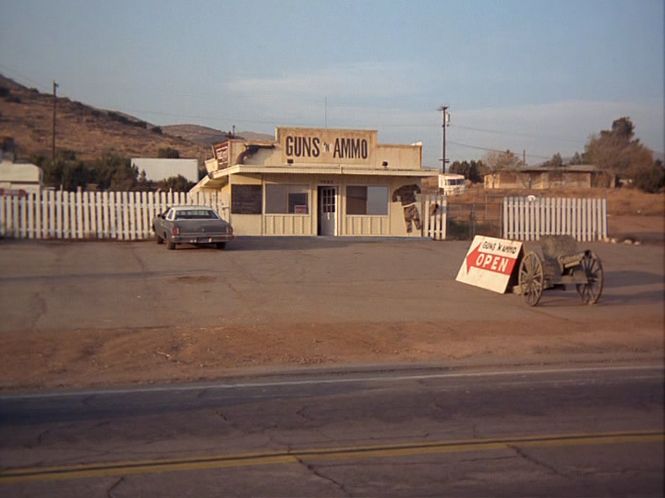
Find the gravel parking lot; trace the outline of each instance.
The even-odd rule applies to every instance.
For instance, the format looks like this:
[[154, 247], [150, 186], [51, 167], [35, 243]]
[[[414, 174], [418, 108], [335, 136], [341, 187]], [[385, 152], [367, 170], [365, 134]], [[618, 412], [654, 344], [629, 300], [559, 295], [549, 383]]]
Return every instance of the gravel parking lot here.
[[599, 305], [583, 306], [574, 290], [546, 292], [539, 308], [527, 308], [517, 296], [496, 294], [453, 281], [469, 243], [420, 240], [271, 239], [249, 238], [234, 241], [225, 251], [185, 246], [173, 252], [149, 242], [0, 242], [0, 333], [3, 338], [0, 387], [4, 389], [51, 387], [215, 378], [241, 367], [399, 362], [435, 362], [470, 359], [539, 361], [555, 355], [573, 360], [577, 354], [662, 356], [664, 247], [587, 244], [602, 257], [606, 272], [606, 289]]

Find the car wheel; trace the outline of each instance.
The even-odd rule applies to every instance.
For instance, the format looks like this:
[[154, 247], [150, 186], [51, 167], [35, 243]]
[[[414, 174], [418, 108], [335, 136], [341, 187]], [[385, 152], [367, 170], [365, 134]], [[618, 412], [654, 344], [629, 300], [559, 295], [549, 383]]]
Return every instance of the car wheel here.
[[226, 245], [226, 243], [224, 242], [220, 242], [216, 243], [216, 248], [221, 250], [225, 249]]

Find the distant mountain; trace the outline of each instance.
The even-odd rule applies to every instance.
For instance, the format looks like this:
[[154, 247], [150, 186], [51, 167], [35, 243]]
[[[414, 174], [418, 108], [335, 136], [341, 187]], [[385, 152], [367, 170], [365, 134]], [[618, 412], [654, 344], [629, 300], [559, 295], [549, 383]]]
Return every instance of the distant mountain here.
[[[205, 160], [209, 155], [209, 149], [199, 143], [167, 134], [159, 127], [127, 114], [97, 108], [59, 96], [56, 102], [56, 149], [61, 150], [70, 150], [75, 152], [78, 158], [88, 160], [97, 158], [107, 151], [113, 151], [127, 157], [156, 157], [160, 148], [172, 148], [178, 150], [181, 157]], [[26, 159], [39, 155], [51, 157], [53, 96], [23, 86], [0, 74], [0, 142], [14, 141], [17, 158]]]
[[[227, 132], [209, 127], [192, 124], [181, 124], [179, 125], [166, 125], [161, 127], [164, 133], [190, 141], [201, 145], [208, 146], [226, 139], [230, 136], [230, 132]], [[236, 137], [249, 140], [266, 141], [274, 140], [274, 136], [269, 134], [247, 131], [236, 132]]]
[[203, 146], [208, 146], [214, 143], [225, 140], [227, 136], [227, 132], [212, 128], [193, 124], [178, 124], [174, 125], [165, 125], [161, 127], [164, 133], [166, 134], [193, 142]]
[[248, 131], [241, 131], [236, 134], [245, 139], [253, 141], [274, 141], [275, 139], [274, 134], [270, 134]]

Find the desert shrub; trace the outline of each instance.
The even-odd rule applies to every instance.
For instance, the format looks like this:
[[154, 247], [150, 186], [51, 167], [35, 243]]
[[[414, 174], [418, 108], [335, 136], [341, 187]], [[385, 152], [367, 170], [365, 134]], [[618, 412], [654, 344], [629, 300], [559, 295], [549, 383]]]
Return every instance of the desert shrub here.
[[655, 193], [661, 191], [665, 186], [665, 170], [660, 161], [656, 161], [655, 163], [649, 166], [644, 166], [637, 169], [633, 174], [633, 185], [643, 191], [649, 193]]
[[5, 98], [9, 96], [11, 94], [10, 89], [4, 86], [0, 86], [0, 97]]
[[108, 116], [115, 121], [119, 122], [123, 124], [131, 125], [132, 123], [129, 118], [117, 112], [113, 111], [109, 111]]
[[157, 182], [157, 185], [160, 190], [166, 191], [171, 190], [175, 192], [188, 192], [195, 184], [189, 181], [184, 177], [181, 174], [176, 177], [171, 177], [161, 181]]
[[163, 134], [161, 127], [157, 126], [154, 127], [150, 130], [154, 133], [161, 135]]

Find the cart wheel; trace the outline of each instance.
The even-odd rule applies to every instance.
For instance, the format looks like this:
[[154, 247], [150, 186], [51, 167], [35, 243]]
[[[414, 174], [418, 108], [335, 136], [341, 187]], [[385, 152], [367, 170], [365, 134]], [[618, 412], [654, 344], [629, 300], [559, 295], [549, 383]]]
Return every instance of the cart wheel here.
[[539, 256], [533, 252], [529, 252], [524, 257], [520, 263], [518, 281], [524, 300], [530, 306], [536, 306], [541, 298], [544, 287], [544, 275], [542, 262]]
[[585, 255], [580, 264], [581, 270], [585, 273], [588, 283], [584, 284], [577, 284], [576, 287], [578, 293], [584, 303], [589, 305], [597, 303], [602, 293], [604, 280], [602, 264], [600, 258], [591, 251], [586, 251]]

